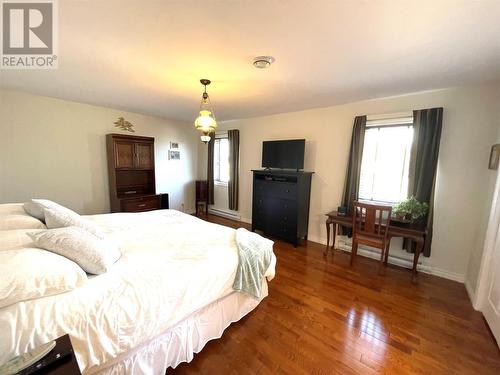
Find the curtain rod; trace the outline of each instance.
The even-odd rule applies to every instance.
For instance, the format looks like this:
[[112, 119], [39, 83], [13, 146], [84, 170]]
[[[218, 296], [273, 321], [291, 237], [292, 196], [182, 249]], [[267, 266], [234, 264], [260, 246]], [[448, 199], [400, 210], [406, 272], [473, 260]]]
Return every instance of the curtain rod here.
[[405, 112], [388, 113], [384, 114], [377, 114], [367, 115], [367, 121], [373, 121], [382, 120], [395, 119], [413, 117], [413, 113], [412, 111], [409, 111]]
[[413, 112], [400, 112], [398, 113], [384, 114], [367, 116], [366, 127], [382, 127], [389, 126], [408, 125], [413, 123]]
[[215, 135], [216, 140], [217, 138], [221, 138], [221, 137], [223, 138], [228, 136], [228, 132], [226, 131], [217, 131], [216, 130]]

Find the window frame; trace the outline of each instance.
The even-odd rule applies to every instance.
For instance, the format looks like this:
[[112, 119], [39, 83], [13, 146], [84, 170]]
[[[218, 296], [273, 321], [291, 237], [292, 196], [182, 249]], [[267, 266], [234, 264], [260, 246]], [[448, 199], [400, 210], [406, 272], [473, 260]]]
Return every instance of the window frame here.
[[[370, 125], [368, 120], [365, 127], [365, 131], [372, 129], [401, 128], [413, 128], [413, 137], [414, 135], [414, 131], [413, 116], [409, 117], [401, 118], [401, 122], [394, 119], [387, 120], [386, 124], [384, 120], [380, 121], [373, 121], [376, 124]], [[358, 201], [365, 203], [384, 204], [393, 206], [402, 200], [395, 201], [391, 201], [371, 199], [361, 198], [358, 194]], [[410, 145], [410, 149], [405, 151], [405, 161], [408, 157], [408, 164], [411, 160], [412, 147]], [[361, 169], [360, 170], [360, 178], [358, 186], [358, 191], [360, 190], [361, 182]], [[409, 198], [409, 187], [408, 185], [405, 199]], [[408, 168], [408, 179], [410, 179], [410, 171]], [[403, 175], [400, 181], [403, 182]], [[412, 144], [414, 140], [412, 136]], [[365, 146], [363, 143], [363, 151]], [[362, 159], [360, 168], [362, 167]], [[411, 122], [409, 121], [411, 118]], [[372, 195], [373, 197], [373, 190]], [[403, 171], [404, 174], [404, 168]]]

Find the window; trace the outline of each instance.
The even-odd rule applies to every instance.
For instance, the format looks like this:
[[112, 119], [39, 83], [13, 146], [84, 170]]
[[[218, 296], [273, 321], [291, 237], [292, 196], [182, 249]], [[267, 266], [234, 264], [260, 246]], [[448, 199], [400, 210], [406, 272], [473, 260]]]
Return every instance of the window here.
[[227, 136], [223, 137], [215, 138], [214, 145], [214, 182], [220, 184], [227, 184], [229, 180], [229, 144]]
[[381, 202], [394, 203], [398, 202], [407, 198], [408, 194], [409, 163], [413, 137], [413, 125], [404, 124], [400, 126], [397, 125], [366, 127], [361, 168], [359, 192], [359, 199]]

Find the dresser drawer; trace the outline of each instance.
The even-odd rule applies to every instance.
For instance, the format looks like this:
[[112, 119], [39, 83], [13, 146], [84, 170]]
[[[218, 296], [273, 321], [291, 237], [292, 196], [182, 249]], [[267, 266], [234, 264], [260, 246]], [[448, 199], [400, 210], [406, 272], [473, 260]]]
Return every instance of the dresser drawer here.
[[270, 181], [260, 180], [256, 180], [254, 186], [255, 194], [259, 196], [270, 196], [285, 199], [291, 199], [295, 200], [297, 192], [297, 184], [293, 183], [283, 182]]
[[297, 225], [295, 221], [289, 221], [285, 218], [286, 219], [280, 218], [280, 219], [271, 217], [269, 216], [257, 215], [252, 218], [252, 225], [254, 229], [261, 230], [268, 234], [273, 235], [278, 237], [291, 238], [296, 237]]
[[288, 217], [295, 217], [297, 214], [297, 205], [296, 201], [285, 199], [280, 199], [271, 197], [255, 195], [254, 200], [253, 207], [254, 213], [261, 214], [266, 216], [270, 216], [274, 218]]
[[265, 224], [263, 231], [267, 234], [281, 238], [289, 239], [293, 239], [297, 236], [297, 232], [295, 223], [290, 223], [282, 221], [270, 221]]
[[281, 223], [281, 224], [273, 228], [274, 232], [273, 234], [279, 237], [288, 238], [292, 239], [293, 238], [297, 237], [297, 233], [296, 226], [284, 224], [285, 223]]
[[160, 209], [160, 201], [159, 196], [150, 196], [146, 197], [134, 198], [125, 199], [121, 200], [121, 212], [135, 212], [148, 211], [153, 210]]
[[290, 200], [267, 197], [260, 197], [256, 196], [253, 206], [252, 219], [254, 229], [261, 229], [270, 234], [283, 236], [284, 235], [291, 235], [296, 232], [297, 222], [297, 214], [296, 202]]

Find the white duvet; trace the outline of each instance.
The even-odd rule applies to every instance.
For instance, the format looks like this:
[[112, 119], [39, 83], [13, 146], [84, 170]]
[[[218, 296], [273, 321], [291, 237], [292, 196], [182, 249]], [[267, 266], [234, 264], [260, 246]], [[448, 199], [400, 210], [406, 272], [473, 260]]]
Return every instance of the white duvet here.
[[[69, 332], [81, 371], [91, 370], [136, 347], [159, 335], [173, 325], [196, 311], [231, 292], [238, 260], [234, 229], [206, 222], [174, 210], [160, 210], [151, 212], [131, 214], [125, 213], [85, 216], [97, 224], [121, 245], [122, 257], [108, 273], [91, 277], [87, 284], [70, 292], [19, 303], [0, 309], [0, 365], [13, 356], [23, 353], [33, 347]], [[266, 274], [268, 281], [274, 277], [275, 256]]]

